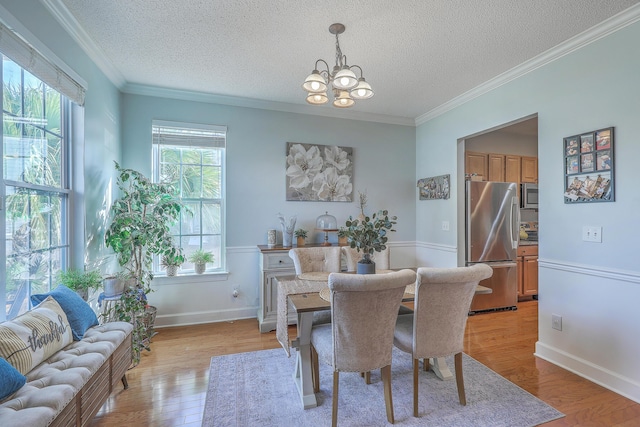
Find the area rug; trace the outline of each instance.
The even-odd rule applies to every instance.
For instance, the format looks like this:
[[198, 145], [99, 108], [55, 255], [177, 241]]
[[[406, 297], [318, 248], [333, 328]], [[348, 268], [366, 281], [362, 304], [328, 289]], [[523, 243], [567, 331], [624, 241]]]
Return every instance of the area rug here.
[[[322, 426], [331, 424], [332, 388], [332, 373], [327, 365], [320, 365], [320, 392], [316, 394], [318, 407], [304, 410], [293, 379], [295, 356], [288, 358], [283, 350], [277, 349], [213, 357], [211, 361], [208, 388], [203, 417], [203, 427], [222, 426]], [[392, 387], [395, 421], [397, 426], [478, 427], [520, 427], [535, 426], [564, 416], [563, 414], [465, 354], [463, 364], [467, 405], [462, 407], [459, 403], [455, 380], [443, 381], [436, 378], [433, 372], [421, 372], [419, 378], [419, 418], [413, 418], [412, 369], [410, 356], [394, 348], [392, 367]], [[340, 373], [338, 424], [344, 426], [378, 426], [389, 425], [386, 418], [382, 381], [378, 370], [371, 373], [371, 384], [367, 385], [358, 373]], [[449, 357], [446, 362], [453, 369], [453, 358]]]

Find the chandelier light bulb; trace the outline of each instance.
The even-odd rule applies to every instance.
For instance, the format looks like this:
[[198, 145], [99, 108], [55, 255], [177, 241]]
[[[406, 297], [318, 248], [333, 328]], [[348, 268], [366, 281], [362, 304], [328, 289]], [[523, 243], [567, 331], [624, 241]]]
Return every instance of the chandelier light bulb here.
[[317, 81], [313, 81], [312, 83], [311, 81], [311, 88], [315, 91], [319, 90], [320, 89], [320, 85]]

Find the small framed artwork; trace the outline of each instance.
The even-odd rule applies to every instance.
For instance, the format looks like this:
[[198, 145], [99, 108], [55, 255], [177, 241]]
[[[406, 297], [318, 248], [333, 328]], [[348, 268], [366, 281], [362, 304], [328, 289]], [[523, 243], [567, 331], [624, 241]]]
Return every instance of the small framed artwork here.
[[610, 170], [611, 168], [611, 159], [610, 150], [602, 150], [596, 152], [596, 169], [600, 171], [603, 170]]
[[610, 148], [611, 144], [611, 129], [604, 129], [596, 132], [596, 150], [605, 150]]
[[588, 154], [583, 154], [580, 156], [581, 158], [580, 172], [584, 173], [585, 172], [593, 172], [594, 170], [594, 164], [593, 153], [586, 153]]
[[574, 155], [576, 156], [572, 156], [566, 157], [566, 174], [570, 174], [579, 173], [579, 161], [578, 157], [580, 156]]
[[574, 136], [574, 137], [565, 138], [565, 156], [573, 156], [577, 154], [578, 154], [578, 136]]
[[450, 174], [426, 178], [418, 180], [417, 185], [419, 189], [419, 200], [445, 199], [449, 199], [450, 195]]
[[594, 138], [593, 133], [588, 133], [590, 134], [584, 134], [580, 136], [580, 142], [581, 146], [580, 151], [581, 153], [585, 153], [593, 151], [594, 147]]
[[613, 129], [612, 127], [563, 138], [563, 143], [565, 167], [565, 188], [564, 199], [566, 203], [603, 202], [614, 201], [614, 165], [613, 160], [614, 140]]

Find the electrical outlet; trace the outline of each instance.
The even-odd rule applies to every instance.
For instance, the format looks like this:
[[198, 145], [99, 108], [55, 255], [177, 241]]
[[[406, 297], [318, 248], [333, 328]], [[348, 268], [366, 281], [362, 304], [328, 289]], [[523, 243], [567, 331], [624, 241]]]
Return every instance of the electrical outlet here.
[[582, 240], [587, 242], [591, 242], [602, 243], [602, 227], [598, 226], [583, 226], [582, 235]]
[[559, 331], [562, 331], [562, 316], [556, 314], [552, 314], [552, 328]]
[[450, 230], [450, 226], [449, 221], [442, 221], [442, 230], [444, 231], [448, 231]]

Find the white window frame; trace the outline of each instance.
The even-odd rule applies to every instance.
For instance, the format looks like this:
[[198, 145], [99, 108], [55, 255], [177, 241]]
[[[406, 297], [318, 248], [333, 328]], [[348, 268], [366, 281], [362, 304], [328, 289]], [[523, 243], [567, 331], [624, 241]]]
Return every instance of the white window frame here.
[[[221, 149], [220, 164], [221, 193], [219, 199], [194, 198], [190, 200], [214, 202], [219, 204], [220, 212], [220, 250], [216, 257], [215, 267], [209, 265], [204, 275], [227, 275], [226, 266], [226, 141], [228, 134], [226, 126], [157, 120], [152, 120], [152, 182], [160, 182], [160, 146], [203, 148], [216, 148]], [[181, 269], [179, 276], [164, 279], [165, 273], [161, 268], [158, 257], [155, 258], [153, 269], [154, 276], [167, 280], [180, 281], [179, 277], [186, 274], [193, 278], [192, 274], [196, 274], [193, 269]], [[187, 131], [191, 130], [204, 135], [197, 135], [172, 137], [162, 134], [162, 130], [157, 128], [179, 129]], [[179, 237], [174, 240], [180, 241], [179, 238], [187, 234], [180, 231]], [[207, 137], [206, 132], [216, 136]], [[199, 233], [201, 240], [204, 233]]]

